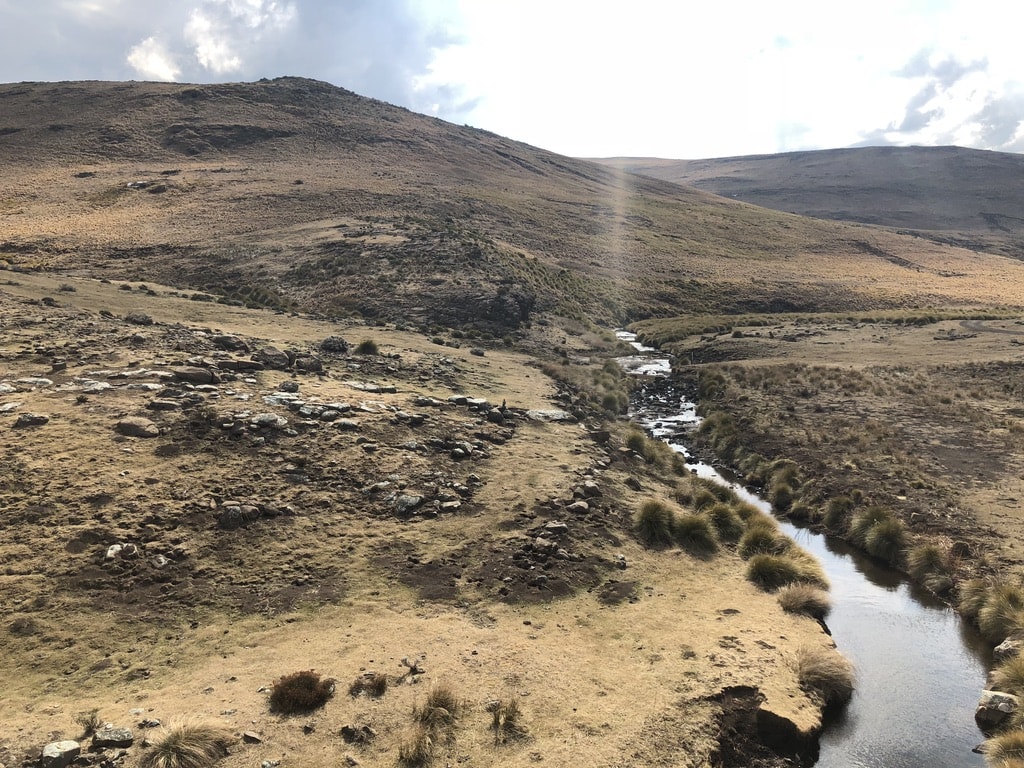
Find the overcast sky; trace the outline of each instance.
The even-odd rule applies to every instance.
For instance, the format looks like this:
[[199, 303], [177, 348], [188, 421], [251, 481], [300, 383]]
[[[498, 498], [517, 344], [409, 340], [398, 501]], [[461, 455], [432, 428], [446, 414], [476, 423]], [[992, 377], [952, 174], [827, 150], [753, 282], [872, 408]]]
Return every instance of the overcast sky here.
[[0, 81], [98, 79], [197, 82], [236, 81], [290, 75], [316, 78], [383, 100], [574, 156], [627, 155], [698, 158], [875, 144], [955, 145], [1024, 152], [1024, 45], [1021, 41], [1024, 5], [986, 0], [865, 0], [843, 4], [817, 0], [407, 0], [0, 0]]

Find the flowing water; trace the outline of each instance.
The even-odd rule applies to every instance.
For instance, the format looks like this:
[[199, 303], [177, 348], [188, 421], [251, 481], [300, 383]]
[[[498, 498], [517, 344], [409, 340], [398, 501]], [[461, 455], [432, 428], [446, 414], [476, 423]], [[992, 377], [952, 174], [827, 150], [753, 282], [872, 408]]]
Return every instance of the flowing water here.
[[[822, 735], [818, 768], [967, 768], [985, 765], [982, 756], [972, 751], [983, 739], [972, 718], [991, 660], [988, 648], [973, 629], [927, 591], [913, 585], [900, 574], [847, 547], [843, 542], [782, 521], [784, 531], [820, 560], [831, 582], [832, 610], [826, 622], [840, 651], [856, 665], [856, 691], [846, 710]], [[727, 479], [709, 465], [691, 460], [681, 440], [700, 422], [694, 405], [670, 389], [662, 388], [640, 397], [631, 409], [631, 418], [684, 455], [693, 472], [732, 487], [746, 500], [771, 513], [770, 504]], [[670, 360], [636, 343], [634, 336], [620, 331], [619, 338], [634, 344], [638, 355], [619, 360], [626, 369], [647, 376], [662, 376], [670, 370]]]

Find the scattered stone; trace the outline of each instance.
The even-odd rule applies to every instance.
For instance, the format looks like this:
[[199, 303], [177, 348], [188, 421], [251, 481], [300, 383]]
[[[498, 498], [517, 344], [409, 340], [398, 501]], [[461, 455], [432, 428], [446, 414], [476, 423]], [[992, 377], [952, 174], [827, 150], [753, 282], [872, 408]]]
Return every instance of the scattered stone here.
[[12, 412], [22, 405], [24, 404], [19, 401], [12, 401], [0, 406], [0, 414], [4, 414]]
[[261, 413], [254, 416], [250, 419], [250, 424], [257, 428], [284, 429], [288, 424], [288, 420], [283, 417], [273, 413]]
[[261, 363], [269, 368], [279, 370], [285, 370], [291, 366], [291, 360], [286, 353], [275, 347], [271, 346], [267, 346], [259, 350], [253, 354], [253, 360]]
[[639, 480], [634, 477], [630, 476], [625, 480], [625, 485], [632, 490], [637, 491], [642, 491], [643, 487], [639, 481]]
[[348, 342], [341, 337], [332, 335], [324, 339], [319, 346], [322, 351], [337, 354], [347, 354], [349, 347]]
[[580, 500], [568, 505], [565, 510], [574, 514], [584, 514], [590, 510], [590, 506], [586, 501]]
[[987, 731], [997, 728], [1012, 716], [1019, 706], [1019, 698], [1011, 694], [989, 690], [984, 690], [981, 695], [975, 714], [975, 721], [982, 730]]
[[144, 313], [138, 312], [134, 312], [126, 315], [125, 314], [124, 321], [132, 324], [146, 326], [153, 325], [154, 321], [152, 317]]
[[406, 494], [400, 494], [395, 500], [394, 505], [396, 512], [401, 515], [409, 514], [423, 503], [424, 497], [420, 495]]
[[155, 399], [146, 404], [146, 408], [150, 410], [167, 411], [179, 409], [179, 404], [177, 401], [165, 399]]
[[994, 660], [998, 663], [1017, 656], [1024, 647], [1024, 635], [1017, 632], [1007, 638], [993, 650]]
[[554, 422], [565, 422], [574, 423], [577, 421], [575, 417], [563, 410], [546, 410], [534, 409], [525, 411], [526, 418], [533, 421]]
[[159, 719], [153, 718], [145, 718], [138, 723], [138, 727], [141, 728], [151, 729], [152, 728], [160, 727], [162, 723]]
[[220, 376], [214, 371], [208, 368], [193, 366], [186, 366], [171, 369], [175, 379], [194, 384], [216, 384], [221, 381]]
[[290, 379], [282, 381], [277, 388], [278, 392], [293, 393], [297, 393], [299, 390], [299, 382]]
[[477, 347], [470, 348], [470, 354], [476, 356], [482, 357], [485, 356], [485, 350], [481, 348]]
[[249, 349], [246, 343], [239, 337], [232, 335], [216, 335], [211, 338], [213, 345], [222, 350], [234, 352], [248, 352]]
[[63, 768], [71, 764], [81, 754], [81, 746], [78, 741], [68, 740], [49, 743], [43, 747], [40, 759], [40, 768]]
[[48, 415], [29, 413], [24, 413], [19, 415], [14, 424], [14, 428], [21, 428], [34, 427], [44, 425], [49, 422], [50, 418]]
[[21, 385], [17, 388], [23, 391], [25, 388], [32, 389], [49, 387], [53, 385], [53, 381], [51, 379], [40, 377], [24, 377], [15, 380], [15, 385]]
[[322, 361], [318, 357], [311, 355], [304, 355], [295, 357], [294, 364], [295, 368], [302, 371], [314, 373], [318, 373], [324, 370]]
[[159, 427], [153, 422], [143, 417], [128, 417], [118, 422], [115, 428], [118, 433], [122, 435], [132, 437], [149, 438], [158, 437], [160, 433]]
[[134, 741], [134, 736], [132, 731], [126, 728], [112, 727], [102, 727], [93, 734], [91, 745], [92, 748], [125, 748], [131, 746]]
[[[340, 734], [343, 740], [347, 743], [351, 743], [362, 744], [371, 742], [376, 738], [377, 734], [372, 727], [365, 725], [358, 726], [349, 724], [344, 726], [340, 730]], [[420, 670], [413, 665], [410, 669], [410, 674], [419, 674]]]
[[262, 737], [257, 733], [253, 731], [246, 731], [242, 733], [242, 738], [243, 742], [251, 744], [259, 744], [263, 742]]
[[356, 766], [360, 765], [360, 761], [350, 753], [345, 753], [344, 758], [347, 765], [352, 766]]

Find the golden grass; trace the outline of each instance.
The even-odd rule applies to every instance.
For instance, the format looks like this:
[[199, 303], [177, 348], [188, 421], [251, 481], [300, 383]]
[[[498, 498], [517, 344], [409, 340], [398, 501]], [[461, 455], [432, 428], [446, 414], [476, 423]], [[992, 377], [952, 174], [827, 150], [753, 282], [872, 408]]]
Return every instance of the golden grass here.
[[232, 739], [226, 731], [219, 727], [208, 723], [191, 722], [173, 725], [166, 728], [157, 736], [151, 748], [144, 752], [139, 761], [140, 768], [208, 768], [227, 755]]
[[795, 669], [801, 685], [808, 694], [818, 699], [827, 707], [845, 704], [853, 695], [855, 675], [852, 664], [835, 649], [814, 648], [804, 647], [798, 651], [795, 661]]

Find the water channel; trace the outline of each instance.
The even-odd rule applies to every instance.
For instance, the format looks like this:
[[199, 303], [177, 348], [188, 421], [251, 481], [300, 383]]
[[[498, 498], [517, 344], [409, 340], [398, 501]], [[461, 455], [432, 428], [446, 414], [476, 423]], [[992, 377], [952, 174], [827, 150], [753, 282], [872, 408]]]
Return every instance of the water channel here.
[[[856, 692], [843, 714], [823, 733], [818, 768], [966, 768], [985, 765], [983, 757], [972, 750], [984, 739], [972, 718], [991, 663], [990, 651], [975, 631], [943, 603], [899, 574], [845, 545], [842, 541], [781, 521], [785, 532], [821, 561], [831, 583], [832, 609], [826, 621], [839, 650], [856, 665]], [[660, 387], [655, 395], [642, 386], [629, 417], [684, 455], [691, 471], [730, 486], [746, 500], [771, 513], [770, 504], [722, 476], [713, 466], [691, 460], [684, 444], [686, 433], [700, 423], [694, 405], [675, 392]], [[646, 378], [668, 375], [671, 361], [651, 348], [640, 346], [633, 335], [620, 331], [619, 338], [634, 345], [637, 355], [618, 360], [627, 371]]]

